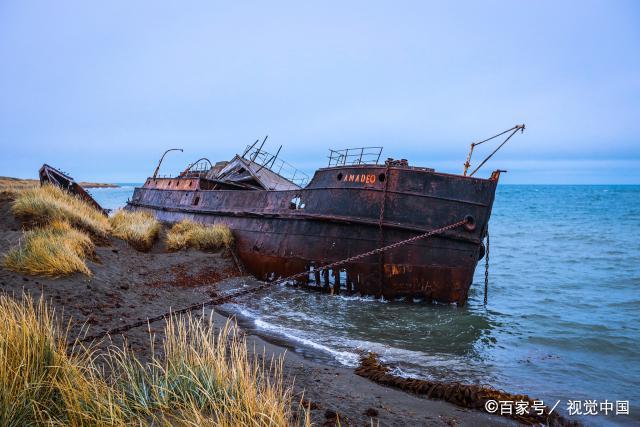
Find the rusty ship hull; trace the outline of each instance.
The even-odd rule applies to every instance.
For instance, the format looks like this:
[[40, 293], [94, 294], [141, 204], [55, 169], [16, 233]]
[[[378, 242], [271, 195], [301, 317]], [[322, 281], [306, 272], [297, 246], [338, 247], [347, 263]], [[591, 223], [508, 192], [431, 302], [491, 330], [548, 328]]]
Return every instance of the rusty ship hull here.
[[[483, 244], [499, 178], [498, 170], [487, 179], [439, 173], [431, 169], [396, 165], [348, 165], [318, 169], [307, 186], [285, 190], [255, 189], [247, 191], [202, 176], [185, 173], [176, 178], [149, 178], [142, 187], [136, 188], [127, 209], [150, 211], [161, 221], [172, 223], [186, 219], [209, 224], [226, 224], [234, 232], [237, 253], [250, 273], [263, 280], [286, 276], [304, 271], [310, 272], [300, 283], [336, 292], [352, 292], [390, 299], [401, 297], [462, 305], [466, 302], [476, 266], [484, 253]], [[418, 235], [465, 218], [471, 218], [472, 224], [377, 255], [370, 256], [337, 271], [318, 273], [314, 268]]]

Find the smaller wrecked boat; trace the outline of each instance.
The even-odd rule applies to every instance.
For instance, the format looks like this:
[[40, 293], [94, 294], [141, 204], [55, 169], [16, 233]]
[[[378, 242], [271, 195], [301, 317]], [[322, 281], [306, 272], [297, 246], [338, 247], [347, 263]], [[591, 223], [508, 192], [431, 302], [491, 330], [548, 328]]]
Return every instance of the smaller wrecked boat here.
[[102, 208], [94, 198], [79, 184], [69, 175], [47, 164], [44, 164], [39, 170], [39, 179], [41, 184], [49, 184], [57, 186], [75, 195], [106, 215], [109, 211]]
[[[136, 189], [126, 208], [151, 212], [160, 220], [171, 223], [187, 219], [207, 224], [224, 223], [232, 229], [236, 238], [237, 252], [248, 270], [259, 279], [267, 280], [287, 276], [304, 271], [308, 272], [298, 283], [335, 292], [352, 292], [390, 299], [400, 297], [463, 305], [466, 301], [477, 263], [484, 255], [483, 244], [501, 171], [496, 169], [487, 179], [472, 176], [518, 130], [524, 130], [523, 124], [488, 139], [472, 144], [463, 175], [438, 172], [431, 168], [412, 165], [406, 160], [382, 159], [382, 147], [330, 150], [328, 165], [315, 171], [311, 178], [279, 158], [280, 149], [273, 156], [255, 143], [228, 161], [211, 162], [206, 157], [195, 161], [176, 177], [157, 176], [162, 158], [153, 175], [140, 187]], [[363, 258], [337, 269], [318, 271], [321, 266], [416, 236], [466, 218], [464, 226], [375, 255]], [[471, 173], [467, 175], [474, 146], [508, 133], [506, 140]]]

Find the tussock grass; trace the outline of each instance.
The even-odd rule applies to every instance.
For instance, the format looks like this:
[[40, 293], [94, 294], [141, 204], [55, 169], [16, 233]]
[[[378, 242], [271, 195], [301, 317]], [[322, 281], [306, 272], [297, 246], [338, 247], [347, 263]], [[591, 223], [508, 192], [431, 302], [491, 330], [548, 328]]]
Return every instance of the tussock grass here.
[[67, 351], [66, 340], [66, 330], [55, 322], [53, 313], [41, 299], [36, 304], [28, 297], [23, 296], [22, 300], [16, 300], [5, 295], [0, 295], [0, 378], [0, 426], [48, 425], [108, 425], [112, 420], [121, 425], [124, 415], [122, 409], [115, 405], [115, 395], [96, 369], [92, 352], [84, 347], [76, 346]]
[[43, 224], [58, 220], [65, 220], [75, 227], [88, 232], [93, 236], [99, 238], [105, 238], [111, 230], [108, 218], [92, 206], [58, 187], [48, 184], [43, 186], [18, 192], [12, 206], [12, 212], [18, 217], [25, 220]]
[[114, 215], [109, 218], [113, 236], [125, 240], [135, 248], [143, 251], [147, 251], [151, 248], [161, 229], [161, 225], [157, 219], [151, 214], [146, 212], [140, 211], [131, 212], [123, 210], [118, 210]]
[[29, 188], [34, 188], [39, 185], [39, 181], [34, 179], [24, 179], [9, 177], [0, 176], [0, 190], [21, 190]]
[[[19, 190], [39, 187], [40, 183], [39, 179], [28, 179], [0, 176], [0, 190], [11, 189], [15, 190]], [[99, 183], [80, 181], [82, 182], [77, 183], [84, 188], [118, 188], [119, 186], [115, 184], [103, 183]]]
[[245, 340], [240, 337], [235, 326], [229, 322], [217, 334], [211, 320], [189, 316], [177, 317], [167, 321], [162, 349], [154, 351], [152, 340], [150, 361], [144, 363], [124, 345], [99, 355], [92, 349], [77, 344], [67, 349], [67, 332], [56, 323], [53, 314], [41, 300], [36, 305], [25, 295], [20, 301], [0, 294], [0, 369], [0, 426], [38, 425], [101, 426], [150, 425], [231, 426], [273, 426], [310, 425], [307, 411], [292, 406], [292, 389], [285, 385], [282, 376], [282, 359], [268, 362], [249, 357]]
[[292, 390], [284, 385], [282, 374], [282, 358], [268, 364], [249, 357], [245, 340], [240, 337], [236, 328], [229, 321], [217, 334], [211, 319], [205, 320], [188, 315], [169, 320], [166, 325], [166, 337], [163, 342], [162, 357], [152, 355], [150, 363], [144, 364], [124, 346], [111, 352], [112, 369], [118, 372], [117, 384], [129, 410], [140, 415], [161, 414], [162, 423], [182, 423], [188, 419], [196, 425], [237, 426], [283, 426], [292, 424], [294, 417], [292, 411]]
[[52, 277], [58, 277], [78, 272], [91, 276], [91, 272], [86, 265], [84, 259], [94, 254], [94, 246], [88, 235], [72, 227], [65, 221], [56, 220], [46, 226], [25, 231], [21, 240], [18, 245], [7, 252], [3, 260], [4, 267], [8, 269], [19, 273]]
[[224, 247], [229, 247], [233, 242], [233, 236], [230, 229], [225, 225], [206, 225], [187, 220], [184, 220], [172, 226], [168, 232], [166, 238], [167, 249], [174, 251], [189, 247], [201, 250], [215, 250]]

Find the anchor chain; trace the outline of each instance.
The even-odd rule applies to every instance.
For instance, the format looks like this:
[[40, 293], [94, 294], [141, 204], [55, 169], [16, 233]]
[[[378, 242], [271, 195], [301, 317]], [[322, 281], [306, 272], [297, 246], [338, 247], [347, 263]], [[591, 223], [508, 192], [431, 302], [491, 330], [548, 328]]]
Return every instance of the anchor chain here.
[[[378, 246], [381, 247], [384, 245], [384, 234], [383, 225], [387, 195], [388, 188], [389, 182], [389, 174], [391, 163], [393, 162], [390, 158], [385, 162], [386, 166], [384, 176], [385, 178], [382, 199], [380, 209], [378, 226], [379, 230], [378, 241]], [[378, 284], [381, 293], [384, 286], [383, 282], [384, 278], [383, 269], [384, 271], [384, 257], [382, 253], [378, 257], [378, 275], [379, 277]]]
[[486, 239], [485, 262], [485, 271], [484, 294], [484, 305], [487, 305], [488, 299], [488, 295], [489, 273], [489, 259], [490, 249], [489, 230], [487, 225]]
[[[250, 288], [232, 292], [226, 295], [218, 296], [205, 301], [188, 306], [178, 310], [172, 310], [157, 316], [118, 327], [102, 332], [75, 340], [67, 344], [70, 346], [76, 343], [86, 342], [103, 338], [109, 335], [119, 334], [135, 328], [161, 320], [175, 315], [189, 312], [206, 307], [220, 305], [238, 297], [257, 292], [276, 285], [307, 276], [309, 272], [305, 271], [271, 282], [262, 282], [260, 285]], [[404, 240], [341, 260], [319, 267], [318, 271], [335, 268], [367, 257], [385, 252], [413, 242], [433, 236], [464, 225], [468, 222], [467, 218]]]

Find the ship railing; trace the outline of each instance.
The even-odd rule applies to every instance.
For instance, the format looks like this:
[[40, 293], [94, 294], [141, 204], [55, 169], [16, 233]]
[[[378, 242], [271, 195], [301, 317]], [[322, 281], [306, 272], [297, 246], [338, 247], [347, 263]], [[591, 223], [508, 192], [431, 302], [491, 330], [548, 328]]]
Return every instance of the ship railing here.
[[351, 165], [370, 164], [378, 164], [382, 153], [383, 147], [359, 147], [357, 148], [350, 148], [338, 150], [330, 149], [329, 162], [328, 167]]
[[277, 154], [274, 155], [257, 147], [245, 151], [244, 158], [250, 160], [259, 165], [257, 172], [262, 169], [267, 169], [276, 174], [300, 187], [304, 187], [309, 181], [309, 176], [305, 173], [281, 159], [277, 158]]
[[212, 166], [210, 160], [204, 159], [206, 160], [199, 161], [189, 166], [189, 168], [183, 172], [180, 176], [184, 178], [197, 178], [203, 176], [210, 170]]

